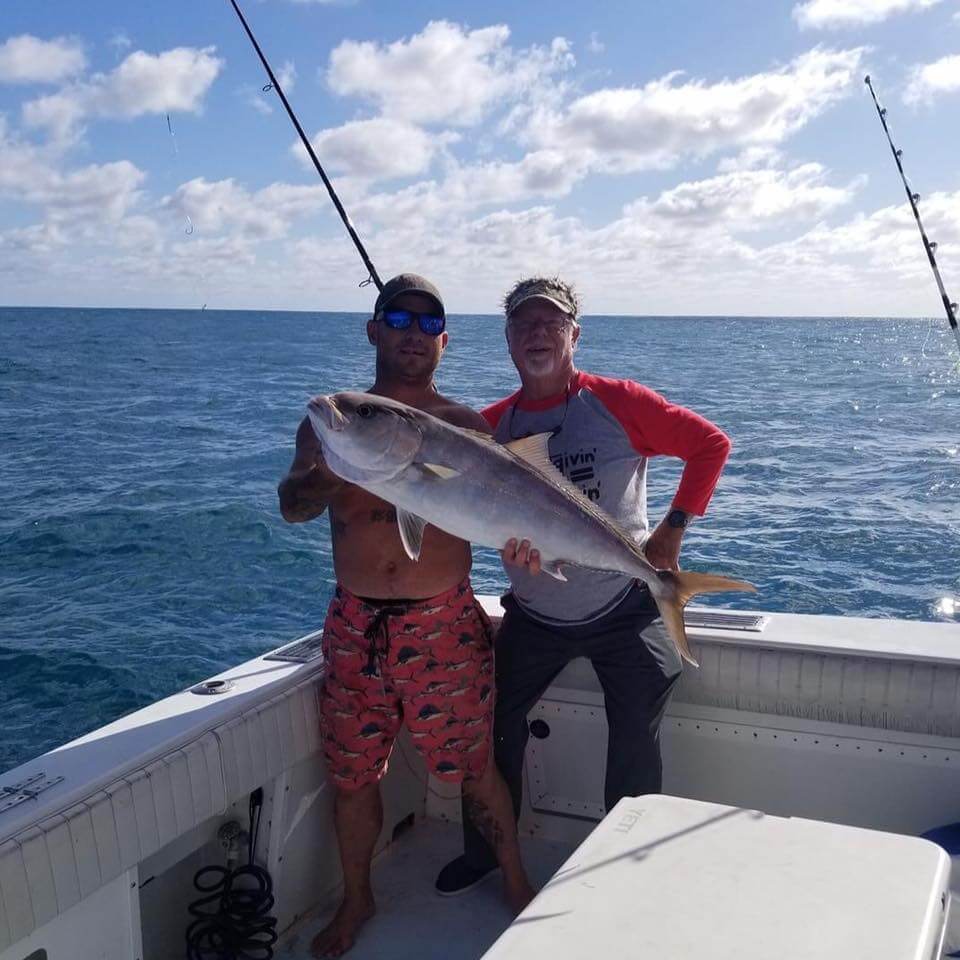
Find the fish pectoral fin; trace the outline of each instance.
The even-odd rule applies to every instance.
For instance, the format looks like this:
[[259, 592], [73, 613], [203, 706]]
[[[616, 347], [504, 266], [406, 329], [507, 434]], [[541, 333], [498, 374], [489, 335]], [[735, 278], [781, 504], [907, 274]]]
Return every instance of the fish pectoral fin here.
[[422, 544], [423, 532], [427, 522], [422, 518], [397, 506], [397, 517], [399, 532], [404, 549], [410, 559], [415, 561], [419, 560]]
[[562, 582], [567, 582], [567, 579], [561, 570], [561, 561], [555, 561], [550, 563], [546, 564], [541, 567], [541, 571]]
[[423, 470], [441, 479], [450, 479], [460, 475], [460, 471], [454, 469], [440, 464], [422, 463], [421, 466]]

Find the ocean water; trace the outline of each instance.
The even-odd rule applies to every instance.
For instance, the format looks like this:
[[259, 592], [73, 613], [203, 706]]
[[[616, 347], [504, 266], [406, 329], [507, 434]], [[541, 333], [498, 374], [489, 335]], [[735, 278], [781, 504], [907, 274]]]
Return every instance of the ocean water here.
[[[359, 315], [301, 313], [0, 308], [0, 770], [319, 626], [334, 583], [327, 520], [289, 526], [279, 517], [275, 489], [292, 456], [294, 432], [311, 393], [370, 386], [373, 358]], [[733, 437], [734, 450], [705, 520], [694, 525], [685, 540], [682, 565], [752, 580], [760, 595], [722, 597], [721, 605], [769, 610], [960, 621], [960, 375], [951, 336], [941, 321], [587, 317], [577, 361], [587, 371], [638, 379], [717, 422]], [[461, 315], [450, 321], [451, 342], [437, 378], [443, 391], [478, 408], [514, 389], [517, 380], [504, 347], [500, 319]], [[650, 502], [653, 521], [663, 514], [679, 477], [680, 463], [660, 458], [650, 465]], [[498, 593], [505, 582], [495, 553], [476, 550], [473, 582], [479, 592]]]

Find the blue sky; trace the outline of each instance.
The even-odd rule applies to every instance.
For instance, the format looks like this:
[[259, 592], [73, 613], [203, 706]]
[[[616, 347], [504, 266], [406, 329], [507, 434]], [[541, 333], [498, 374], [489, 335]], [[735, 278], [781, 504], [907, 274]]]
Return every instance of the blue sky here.
[[[937, 315], [939, 298], [862, 76], [871, 73], [892, 121], [950, 292], [960, 292], [960, 166], [956, 162], [960, 106], [960, 4], [955, 0], [756, 0], [649, 2], [407, 3], [244, 0], [244, 9], [383, 276], [409, 269], [423, 272], [441, 285], [452, 312], [495, 312], [503, 289], [523, 274], [556, 272], [577, 283], [589, 314]], [[21, 304], [366, 310], [371, 292], [357, 287], [366, 274], [283, 113], [227, 0], [161, 4], [53, 2], [5, 5], [0, 23], [0, 303]]]

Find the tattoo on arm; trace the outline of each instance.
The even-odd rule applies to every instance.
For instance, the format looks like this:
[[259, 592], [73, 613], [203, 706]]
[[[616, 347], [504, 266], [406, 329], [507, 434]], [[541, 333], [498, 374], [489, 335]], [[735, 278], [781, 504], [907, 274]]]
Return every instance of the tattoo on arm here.
[[481, 799], [464, 792], [464, 802], [468, 816], [474, 825], [494, 851], [498, 850], [503, 842], [504, 836], [503, 828], [493, 812]]
[[278, 490], [282, 511], [288, 520], [303, 521], [312, 519], [323, 513], [327, 505], [325, 501], [318, 505], [316, 498], [305, 492], [302, 486], [283, 481]]

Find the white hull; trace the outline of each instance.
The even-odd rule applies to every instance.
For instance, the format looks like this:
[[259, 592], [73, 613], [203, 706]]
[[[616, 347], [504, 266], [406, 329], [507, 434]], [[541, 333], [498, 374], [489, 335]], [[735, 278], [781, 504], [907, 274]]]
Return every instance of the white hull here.
[[[63, 781], [0, 813], [0, 960], [22, 960], [43, 949], [48, 958], [155, 958], [182, 957], [187, 903], [196, 897], [191, 878], [200, 866], [225, 862], [216, 829], [228, 819], [246, 825], [248, 794], [264, 787], [264, 815], [256, 859], [273, 874], [279, 930], [294, 933], [305, 917], [336, 900], [339, 869], [331, 812], [331, 792], [319, 753], [317, 695], [324, 676], [320, 658], [300, 664], [258, 658], [219, 675], [235, 685], [222, 695], [176, 694], [0, 776], [0, 789], [42, 773]], [[946, 624], [772, 614], [763, 633], [690, 628], [690, 640], [701, 670], [687, 669], [663, 725], [664, 793], [723, 805], [910, 835], [960, 820], [960, 627]], [[530, 716], [546, 720], [551, 735], [530, 741], [523, 834], [571, 844], [582, 841], [602, 815], [602, 779], [606, 734], [600, 689], [588, 663], [575, 661], [559, 678]], [[381, 849], [412, 820], [415, 834], [424, 822], [458, 818], [456, 790], [427, 780], [408, 740], [393, 758], [384, 785], [386, 817]], [[462, 936], [446, 956], [480, 956], [486, 945]], [[410, 943], [410, 956], [432, 956], [424, 944]], [[434, 916], [448, 905], [432, 899]], [[365, 956], [362, 942], [352, 956]]]

